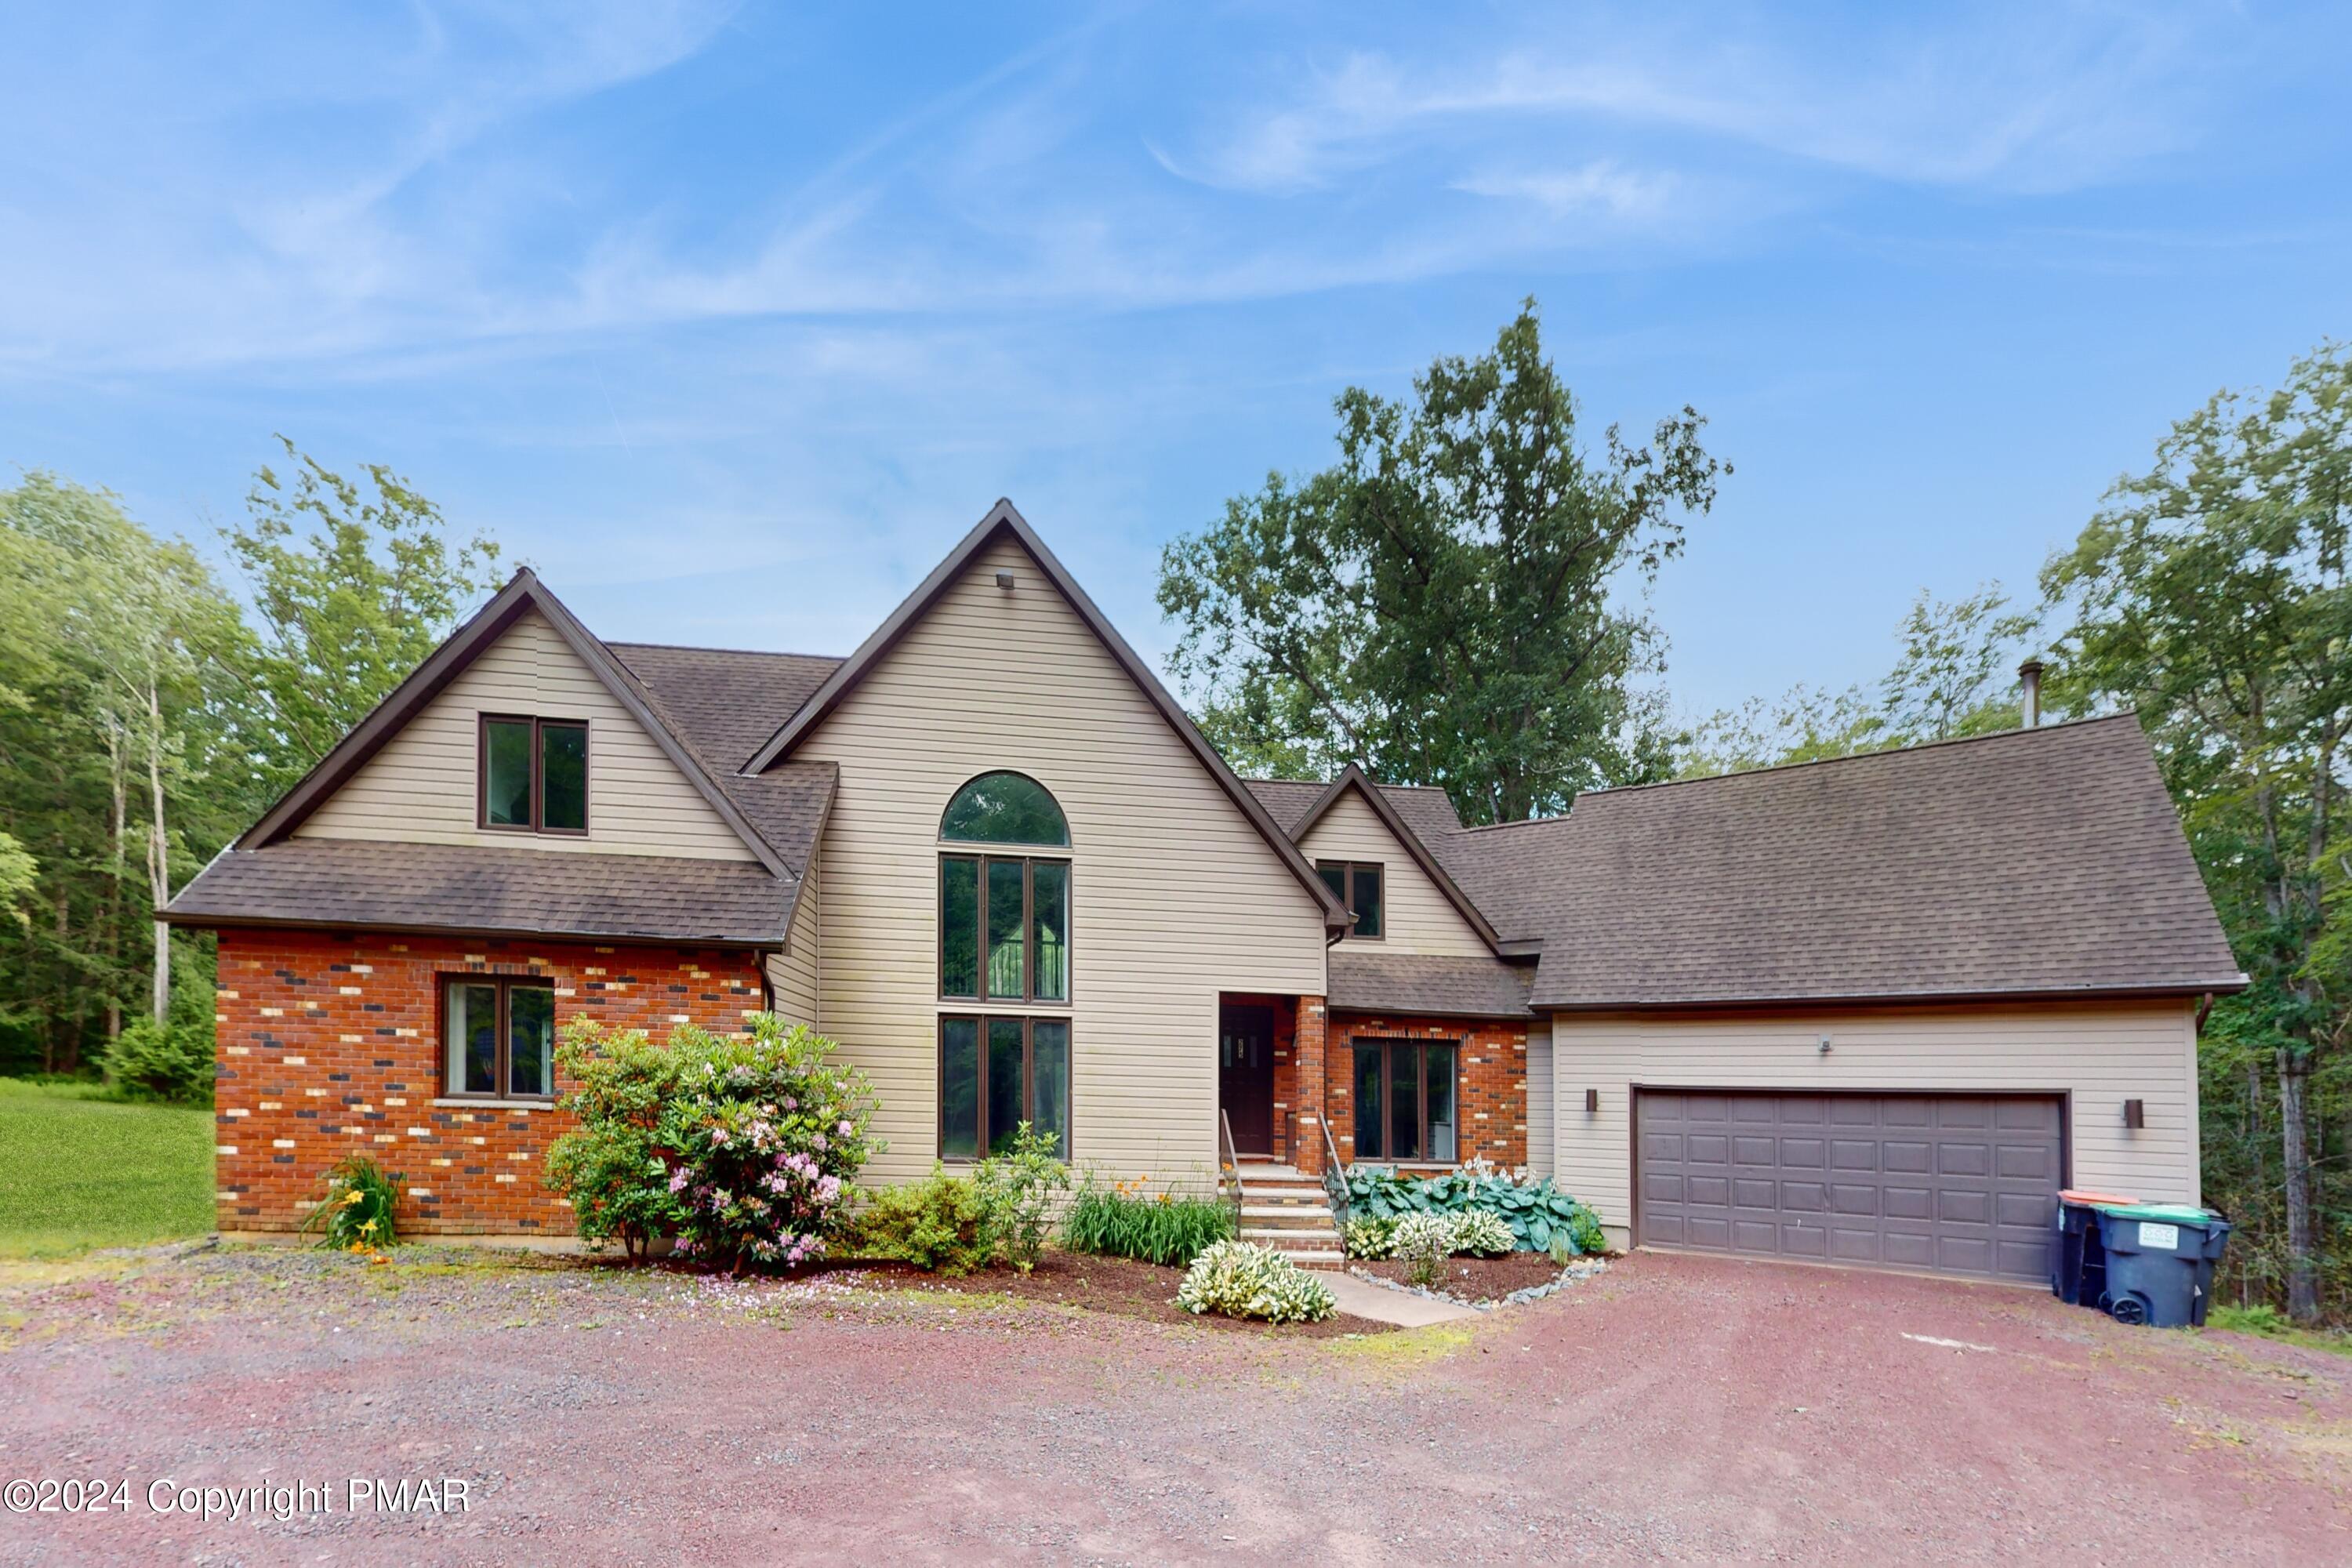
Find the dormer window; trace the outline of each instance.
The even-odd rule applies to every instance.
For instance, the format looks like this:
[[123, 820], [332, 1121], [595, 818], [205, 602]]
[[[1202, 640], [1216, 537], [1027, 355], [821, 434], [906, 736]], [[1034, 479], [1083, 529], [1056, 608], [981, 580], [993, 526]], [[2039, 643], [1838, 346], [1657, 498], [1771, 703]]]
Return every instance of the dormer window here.
[[481, 717], [479, 732], [478, 823], [483, 829], [579, 836], [587, 833], [587, 726], [586, 721], [487, 714]]

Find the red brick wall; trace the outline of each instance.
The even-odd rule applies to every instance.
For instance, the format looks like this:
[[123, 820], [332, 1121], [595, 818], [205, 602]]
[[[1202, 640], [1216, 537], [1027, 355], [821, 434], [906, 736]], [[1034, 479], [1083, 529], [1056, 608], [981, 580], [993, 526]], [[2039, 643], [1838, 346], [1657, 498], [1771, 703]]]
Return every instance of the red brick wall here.
[[1384, 1017], [1357, 1014], [1333, 1014], [1328, 1021], [1328, 1039], [1323, 1050], [1325, 1101], [1333, 1137], [1345, 1162], [1354, 1160], [1353, 1047], [1356, 1038], [1458, 1040], [1458, 1154], [1464, 1162], [1481, 1154], [1501, 1167], [1518, 1167], [1527, 1162], [1527, 1028], [1525, 1024], [1486, 1020]]
[[613, 946], [532, 940], [450, 939], [362, 934], [224, 931], [219, 939], [216, 1091], [218, 1224], [223, 1230], [290, 1230], [323, 1194], [327, 1170], [344, 1154], [363, 1153], [402, 1180], [395, 1225], [406, 1234], [503, 1232], [572, 1235], [570, 1208], [541, 1184], [546, 1147], [572, 1120], [558, 1110], [438, 1105], [443, 1079], [439, 980], [456, 973], [527, 973], [553, 981], [558, 1026], [583, 1017], [662, 1037], [681, 1018], [719, 1033], [740, 1030], [763, 997], [755, 959], [741, 951]]

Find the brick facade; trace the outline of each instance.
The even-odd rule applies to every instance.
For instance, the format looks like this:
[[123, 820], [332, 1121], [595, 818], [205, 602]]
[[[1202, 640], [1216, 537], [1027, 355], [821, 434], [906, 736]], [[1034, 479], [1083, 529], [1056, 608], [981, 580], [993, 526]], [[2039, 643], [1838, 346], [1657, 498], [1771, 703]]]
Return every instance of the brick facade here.
[[1390, 1018], [1368, 1015], [1334, 1013], [1329, 1019], [1318, 1066], [1325, 1083], [1324, 1100], [1333, 1139], [1344, 1162], [1354, 1160], [1353, 1051], [1356, 1039], [1451, 1040], [1459, 1042], [1457, 1131], [1458, 1156], [1464, 1162], [1481, 1155], [1498, 1166], [1513, 1170], [1527, 1163], [1527, 1025], [1490, 1019]]
[[443, 1071], [439, 991], [445, 975], [507, 973], [552, 981], [558, 1027], [583, 1017], [661, 1037], [681, 1020], [718, 1032], [740, 1031], [764, 995], [755, 957], [740, 950], [615, 946], [530, 939], [460, 939], [227, 929], [219, 933], [216, 1114], [218, 1224], [223, 1230], [292, 1230], [323, 1194], [327, 1170], [344, 1154], [366, 1154], [401, 1180], [395, 1224], [405, 1234], [504, 1232], [571, 1235], [569, 1206], [541, 1185], [546, 1147], [572, 1120], [557, 1110], [440, 1103]]

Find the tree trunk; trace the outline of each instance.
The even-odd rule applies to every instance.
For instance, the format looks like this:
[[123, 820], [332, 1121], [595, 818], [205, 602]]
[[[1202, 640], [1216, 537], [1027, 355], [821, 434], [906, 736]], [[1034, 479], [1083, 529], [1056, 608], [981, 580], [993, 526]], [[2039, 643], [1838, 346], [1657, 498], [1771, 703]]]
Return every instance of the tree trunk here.
[[2283, 1049], [2277, 1056], [2280, 1095], [2287, 1253], [2287, 1310], [2292, 1320], [2307, 1324], [2318, 1320], [2318, 1276], [2314, 1247], [2312, 1201], [2312, 1170], [2308, 1149], [2305, 1110], [2309, 1068], [2308, 1058]]
[[[167, 842], [164, 792], [161, 773], [163, 728], [158, 690], [150, 683], [147, 693], [149, 711], [148, 772], [152, 807], [148, 847], [152, 910], [158, 913], [169, 900]], [[154, 957], [152, 1004], [153, 1018], [159, 1026], [167, 1022], [171, 986], [169, 928], [160, 918], [153, 920]]]
[[104, 920], [104, 938], [109, 973], [109, 990], [105, 1011], [105, 1028], [110, 1044], [121, 1035], [121, 1002], [120, 992], [122, 926], [121, 914], [122, 884], [127, 875], [127, 774], [123, 726], [110, 713], [107, 724], [111, 818], [110, 827], [109, 893]]

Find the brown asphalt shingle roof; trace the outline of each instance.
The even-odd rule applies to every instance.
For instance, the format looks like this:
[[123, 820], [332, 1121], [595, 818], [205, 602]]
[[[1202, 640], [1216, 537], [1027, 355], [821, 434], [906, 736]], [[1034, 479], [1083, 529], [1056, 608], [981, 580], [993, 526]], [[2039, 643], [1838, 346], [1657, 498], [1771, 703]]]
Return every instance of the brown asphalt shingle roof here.
[[[1460, 830], [1462, 824], [1444, 791], [1426, 786], [1378, 785], [1382, 795], [1412, 831], [1427, 843], [1438, 833]], [[1328, 784], [1312, 781], [1248, 778], [1242, 781], [1285, 832], [1296, 836], [1298, 823], [1330, 787]]]
[[219, 856], [168, 906], [167, 920], [202, 927], [257, 924], [454, 931], [711, 943], [780, 944], [788, 928], [799, 886], [751, 861], [556, 852], [530, 848], [295, 837], [253, 849], [231, 849]]
[[1566, 817], [1440, 835], [1431, 847], [1507, 941], [1540, 940], [1543, 956], [1531, 999], [1538, 1007], [1609, 1008], [1777, 1000], [2230, 990], [2242, 983], [2136, 718], [2126, 715], [1712, 779], [1585, 795]]
[[1526, 1018], [1532, 1016], [1528, 1001], [1534, 965], [1512, 965], [1492, 958], [1423, 955], [1378, 950], [1369, 944], [1343, 942], [1330, 950], [1328, 962], [1328, 1007], [1334, 1010], [1448, 1016]]

